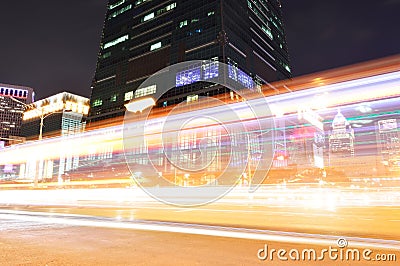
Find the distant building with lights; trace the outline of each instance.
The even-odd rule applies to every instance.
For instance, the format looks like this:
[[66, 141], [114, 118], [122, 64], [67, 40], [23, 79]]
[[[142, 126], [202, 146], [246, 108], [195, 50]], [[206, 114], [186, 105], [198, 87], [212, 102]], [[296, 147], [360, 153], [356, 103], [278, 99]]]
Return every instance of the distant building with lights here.
[[313, 142], [316, 131], [314, 127], [308, 126], [299, 125], [299, 127], [295, 128], [293, 132], [290, 136], [290, 147], [291, 163], [295, 165], [299, 168], [313, 168], [314, 166]]
[[48, 135], [63, 136], [78, 133], [83, 131], [86, 123], [85, 120], [89, 111], [89, 99], [81, 96], [75, 95], [67, 92], [63, 92], [38, 101], [37, 101], [26, 106], [26, 109], [23, 114], [23, 121], [21, 129], [23, 136], [29, 139], [33, 139], [37, 138], [40, 132], [41, 122], [43, 119], [43, 125], [42, 127], [43, 135]]
[[0, 84], [0, 141], [10, 144], [10, 141], [15, 140], [21, 136], [21, 132], [22, 116], [24, 109], [24, 104], [31, 104], [34, 100], [34, 91], [31, 87], [13, 85], [7, 84]]
[[332, 122], [332, 130], [329, 136], [329, 162], [330, 166], [340, 168], [341, 166], [353, 164], [350, 158], [354, 157], [355, 153], [354, 145], [355, 137], [354, 130], [348, 121], [341, 112], [339, 109]]
[[381, 156], [381, 161], [382, 163], [388, 171], [400, 171], [400, 131], [399, 124], [400, 120], [394, 118], [377, 121], [376, 126], [376, 133], [378, 149], [379, 153]]
[[225, 87], [199, 82], [200, 78], [204, 80], [219, 76], [216, 61], [229, 64], [229, 78], [247, 88], [256, 87], [261, 84], [291, 77], [287, 45], [285, 35], [280, 0], [258, 0], [248, 1], [240, 0], [218, 1], [177, 0], [173, 1], [153, 0], [109, 0], [95, 74], [92, 86], [90, 121], [97, 121], [115, 117], [121, 117], [125, 111], [124, 104], [132, 99], [156, 93], [157, 87], [153, 85], [137, 90], [141, 83], [151, 75], [168, 66], [181, 62], [193, 60], [204, 60], [202, 64], [185, 69], [176, 77], [176, 85], [156, 103], [160, 107], [192, 101], [201, 96], [212, 96], [227, 92]]

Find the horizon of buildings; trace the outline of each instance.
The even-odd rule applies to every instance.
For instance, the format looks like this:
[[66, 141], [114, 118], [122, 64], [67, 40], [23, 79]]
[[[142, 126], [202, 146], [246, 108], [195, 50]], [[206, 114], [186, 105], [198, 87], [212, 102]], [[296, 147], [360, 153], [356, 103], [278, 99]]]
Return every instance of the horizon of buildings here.
[[[350, 174], [353, 178], [370, 177], [374, 174], [387, 177], [400, 171], [399, 130], [400, 120], [395, 108], [397, 103], [393, 96], [398, 94], [390, 83], [381, 83], [381, 79], [389, 79], [398, 76], [398, 67], [400, 63], [400, 56], [398, 56], [347, 67], [335, 70], [272, 83], [279, 93], [265, 90], [267, 96], [282, 98], [282, 106], [273, 106], [278, 115], [276, 123], [279, 134], [272, 167], [270, 174], [271, 180], [275, 180], [281, 169], [295, 179], [314, 181], [316, 177], [341, 182], [346, 180], [346, 176]], [[94, 149], [99, 152], [81, 156], [79, 152], [60, 151], [68, 155], [57, 159], [51, 158], [39, 167], [41, 172], [40, 176], [48, 180], [53, 179], [55, 174], [61, 179], [64, 174], [83, 167], [83, 171], [88, 171], [88, 179], [93, 177], [92, 167], [103, 164], [114, 167], [113, 160], [122, 163], [125, 159], [113, 142], [105, 142]], [[21, 166], [26, 178], [34, 176], [36, 165], [33, 161]], [[92, 133], [109, 136], [119, 136], [117, 126], [110, 129], [95, 131]], [[45, 106], [49, 109], [56, 111], [57, 102], [43, 99], [37, 107]], [[359, 95], [359, 90], [365, 90], [365, 88], [374, 88], [370, 95], [360, 95], [362, 102], [354, 101], [353, 95]], [[7, 177], [12, 173], [17, 176], [17, 168], [8, 163], [2, 170]], [[305, 106], [293, 104], [293, 100], [303, 102], [302, 97], [307, 97], [316, 106]], [[369, 85], [363, 81], [359, 87], [358, 79], [372, 80], [374, 85]], [[36, 117], [37, 125], [39, 116], [37, 112], [30, 110], [30, 114]], [[289, 93], [300, 94], [299, 98], [294, 98]], [[86, 97], [86, 112], [90, 108]], [[74, 108], [64, 106], [63, 111]], [[375, 96], [382, 92], [382, 98]], [[351, 89], [348, 95], [345, 88]], [[70, 149], [80, 148], [72, 145]], [[35, 147], [42, 143], [33, 143]], [[42, 169], [54, 169], [46, 172]], [[310, 93], [303, 91], [310, 88]], [[53, 143], [58, 139], [48, 140]], [[141, 159], [144, 154], [137, 154]], [[332, 106], [326, 110], [325, 106]], [[369, 102], [363, 102], [368, 98]]]

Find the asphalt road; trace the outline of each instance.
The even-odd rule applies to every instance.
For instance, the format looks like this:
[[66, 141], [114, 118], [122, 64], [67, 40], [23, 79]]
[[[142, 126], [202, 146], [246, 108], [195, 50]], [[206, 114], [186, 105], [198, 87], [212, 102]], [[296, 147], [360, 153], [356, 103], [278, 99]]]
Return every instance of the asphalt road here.
[[[397, 191], [334, 191], [330, 194], [323, 191], [306, 190], [299, 192], [274, 189], [270, 191], [266, 190], [250, 199], [247, 194], [235, 194], [214, 203], [198, 207], [185, 208], [168, 205], [137, 195], [132, 198], [131, 190], [100, 190], [2, 191], [0, 199], [0, 250], [1, 254], [0, 265], [215, 265], [253, 265], [257, 264], [286, 265], [398, 265], [400, 245], [400, 210]], [[281, 261], [277, 259], [261, 261], [256, 255], [267, 244], [270, 249], [307, 249], [314, 248], [318, 251], [329, 246], [337, 247], [337, 239], [345, 239], [348, 243], [348, 248], [371, 249], [374, 254], [395, 254], [398, 262], [332, 260], [328, 258], [322, 261]]]
[[[345, 259], [341, 260], [339, 256], [335, 259], [330, 259], [327, 255], [319, 261], [321, 249], [328, 248], [328, 245], [316, 245], [305, 242], [296, 244], [252, 239], [211, 236], [191, 234], [121, 229], [114, 229], [84, 226], [73, 226], [35, 221], [31, 222], [14, 219], [2, 224], [0, 232], [0, 265], [399, 265], [394, 261], [366, 261], [362, 258], [356, 262], [349, 255], [349, 260]], [[315, 249], [318, 255], [317, 260], [308, 260], [307, 254], [303, 260], [300, 254], [299, 260], [281, 261], [276, 255], [263, 261], [265, 245], [272, 249], [283, 249], [288, 250], [297, 249], [302, 255], [303, 249]], [[395, 255], [398, 261], [400, 255], [398, 251], [386, 249], [370, 248], [373, 252], [370, 256], [373, 260], [376, 255]], [[364, 251], [366, 247], [360, 248], [360, 252]]]
[[181, 208], [157, 203], [111, 204], [90, 201], [82, 203], [78, 206], [3, 206], [0, 210], [16, 210], [39, 212], [54, 214], [59, 213], [85, 215], [110, 218], [116, 221], [147, 221], [170, 222], [234, 227], [305, 233], [360, 237], [393, 240], [400, 240], [400, 207], [395, 206], [363, 207], [345, 207], [329, 210], [314, 208], [278, 206], [261, 206], [245, 205], [215, 204], [192, 208]]

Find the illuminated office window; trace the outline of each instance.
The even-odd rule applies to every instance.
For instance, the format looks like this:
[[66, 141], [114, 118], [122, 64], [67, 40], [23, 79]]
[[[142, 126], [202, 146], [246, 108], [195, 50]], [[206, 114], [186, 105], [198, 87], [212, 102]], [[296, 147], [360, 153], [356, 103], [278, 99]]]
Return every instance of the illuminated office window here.
[[111, 52], [106, 52], [108, 53], [103, 54], [102, 57], [104, 59], [105, 59], [111, 56]]
[[200, 66], [197, 66], [190, 69], [185, 70], [177, 73], [176, 78], [176, 85], [177, 87], [186, 85], [191, 84], [195, 82], [200, 81], [201, 75], [201, 70]]
[[154, 18], [155, 17], [155, 13], [153, 12], [143, 17], [142, 21], [144, 22]]
[[215, 78], [219, 76], [219, 65], [218, 58], [214, 59], [213, 59], [203, 62], [202, 67], [202, 71], [203, 79], [208, 79]]
[[197, 95], [191, 95], [187, 96], [187, 103], [194, 102], [194, 101], [198, 101], [199, 96]]
[[105, 44], [104, 47], [104, 49], [106, 49], [113, 46], [125, 41], [129, 39], [129, 35], [125, 35], [123, 36], [118, 38]]
[[163, 8], [158, 10], [157, 13], [157, 15], [159, 15], [163, 13], [167, 12], [175, 8], [176, 8], [176, 3], [171, 3], [173, 4], [167, 5], [167, 6]]
[[179, 27], [181, 28], [188, 25], [188, 20], [184, 20], [186, 21], [181, 21]]
[[136, 0], [135, 5], [135, 6], [139, 5], [143, 3], [153, 1], [151, 0]]
[[160, 9], [155, 12], [153, 12], [144, 16], [141, 20], [143, 22], [145, 22], [150, 20], [158, 16], [175, 8], [176, 8], [176, 3], [171, 3], [173, 4], [168, 5], [163, 8]]
[[111, 96], [110, 101], [112, 102], [116, 102], [117, 100], [117, 94], [115, 94]]
[[135, 93], [135, 98], [141, 97], [153, 94], [157, 93], [156, 92], [156, 85], [152, 85], [150, 86], [136, 90]]
[[263, 25], [262, 24], [262, 29], [267, 35], [271, 40], [273, 40], [273, 36], [271, 30]]
[[201, 78], [207, 80], [207, 79], [211, 79], [219, 76], [219, 67], [218, 58], [214, 58], [210, 60], [206, 60], [202, 62], [201, 66], [197, 65], [194, 65], [188, 69], [178, 72], [176, 76], [176, 85], [177, 87], [191, 84], [200, 81]]
[[128, 6], [122, 8], [112, 13], [109, 17], [109, 19], [113, 18], [131, 9], [132, 7], [132, 5], [128, 5]]
[[128, 101], [132, 99], [133, 99], [134, 93], [133, 91], [130, 91], [126, 93], [125, 92], [124, 101]]
[[95, 107], [101, 106], [103, 103], [104, 102], [100, 99], [96, 99], [93, 103], [92, 106]]
[[109, 7], [110, 10], [115, 8], [123, 4], [124, 2], [125, 4], [125, 0], [121, 0], [117, 2], [118, 3], [113, 4], [112, 3]]
[[250, 76], [237, 67], [230, 64], [228, 67], [228, 77], [240, 83], [246, 87], [247, 88], [253, 88], [254, 86], [254, 82]]
[[168, 11], [173, 9], [176, 8], [177, 4], [175, 3], [177, 2], [173, 3], [167, 6], [166, 9]]
[[150, 51], [152, 51], [158, 49], [162, 47], [162, 43], [161, 42], [157, 42], [159, 43], [156, 43], [152, 45], [151, 44]]

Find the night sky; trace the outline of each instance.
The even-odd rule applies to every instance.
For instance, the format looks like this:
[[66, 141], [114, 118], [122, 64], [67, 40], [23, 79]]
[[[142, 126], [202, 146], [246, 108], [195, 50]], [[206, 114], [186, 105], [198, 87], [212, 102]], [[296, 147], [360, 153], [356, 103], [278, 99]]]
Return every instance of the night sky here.
[[[94, 74], [96, 61], [106, 9], [107, 0], [73, 0], [65, 1], [43, 0], [39, 1], [25, 0], [15, 1], [2, 1], [0, 21], [0, 83], [5, 83], [29, 86], [35, 89], [38, 99], [63, 91], [67, 91], [88, 97], [90, 96], [90, 84]], [[293, 76], [310, 73], [400, 53], [400, 0], [282, 0], [283, 12]]]

